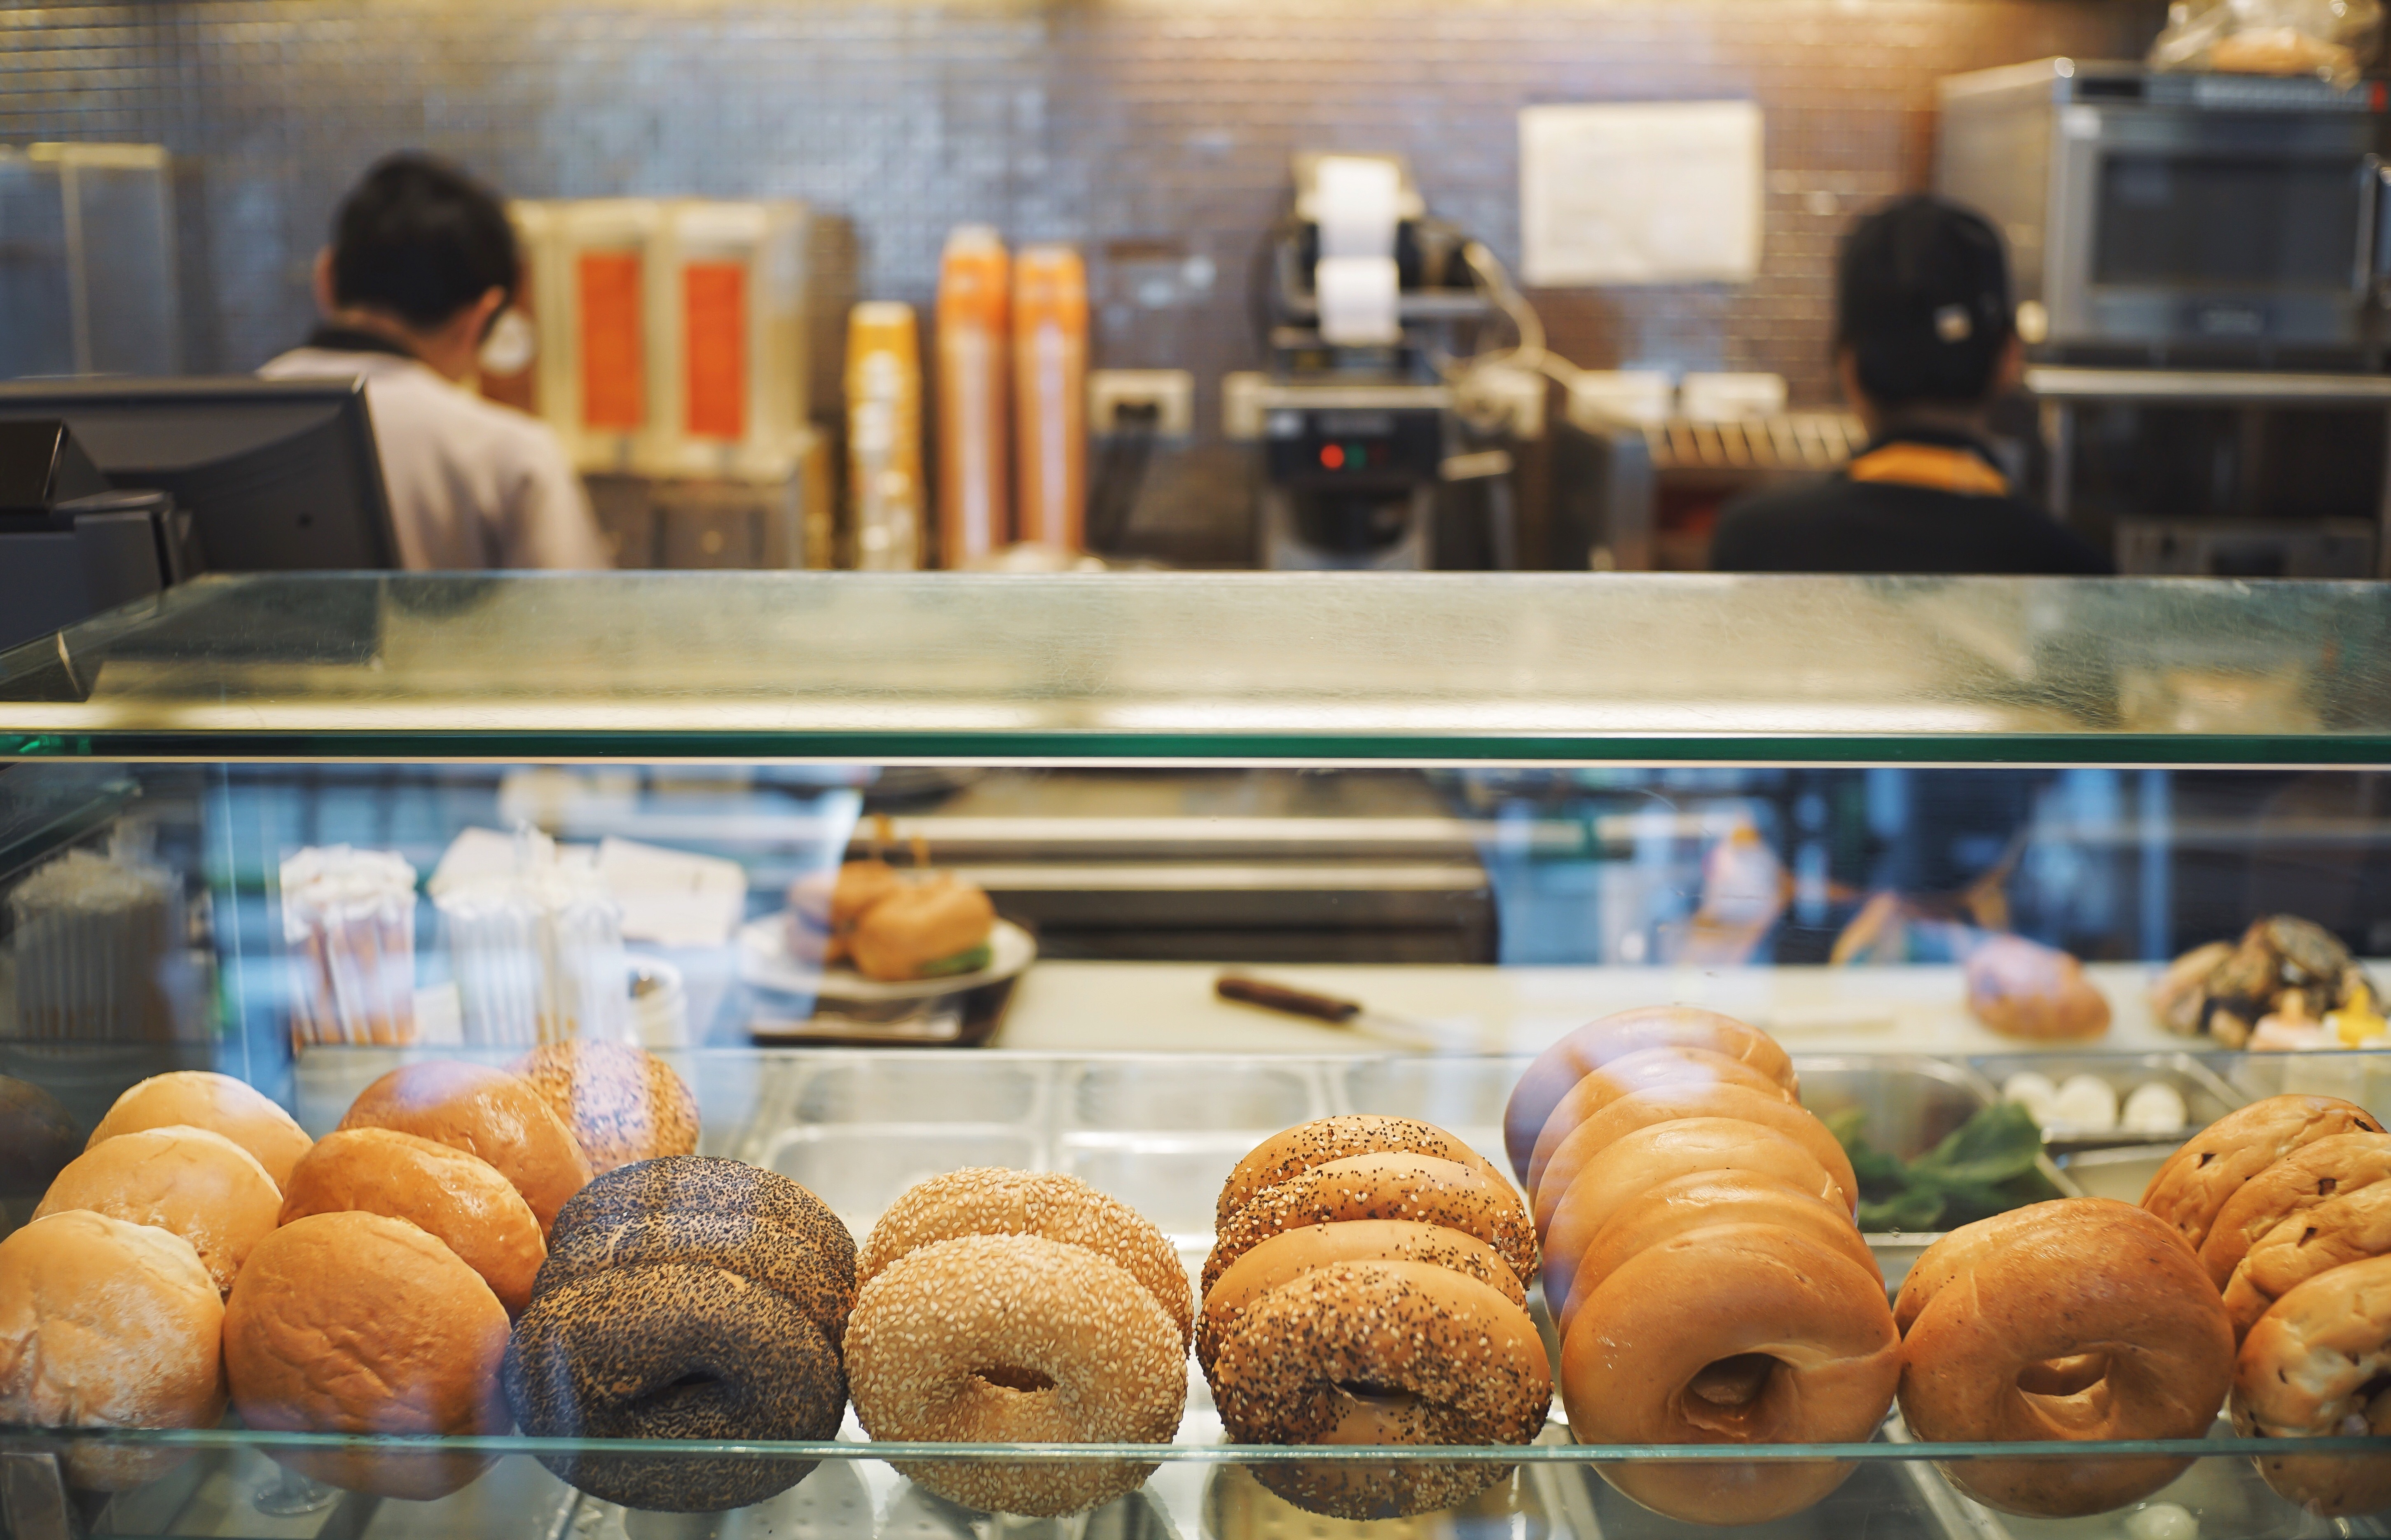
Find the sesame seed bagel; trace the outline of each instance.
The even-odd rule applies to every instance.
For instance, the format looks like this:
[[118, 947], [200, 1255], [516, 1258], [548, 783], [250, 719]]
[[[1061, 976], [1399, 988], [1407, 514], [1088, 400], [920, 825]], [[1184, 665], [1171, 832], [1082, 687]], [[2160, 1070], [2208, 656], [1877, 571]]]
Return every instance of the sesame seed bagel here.
[[1743, 1086], [1713, 1085], [1695, 1088], [1668, 1087], [1619, 1097], [1590, 1117], [1557, 1145], [1539, 1182], [1532, 1177], [1530, 1190], [1540, 1227], [1548, 1227], [1562, 1194], [1596, 1154], [1631, 1132], [1668, 1122], [1698, 1119], [1730, 1119], [1761, 1127], [1794, 1141], [1829, 1172], [1842, 1196], [1846, 1216], [1855, 1212], [1860, 1189], [1846, 1152], [1826, 1125], [1801, 1106]]
[[[525, 1434], [540, 1437], [816, 1442], [835, 1436], [847, 1395], [838, 1354], [796, 1304], [775, 1290], [717, 1267], [673, 1263], [614, 1267], [540, 1291], [513, 1332], [500, 1377], [509, 1404]], [[539, 1460], [560, 1478], [592, 1496], [635, 1508], [688, 1512], [718, 1511], [763, 1501], [795, 1484], [813, 1469], [811, 1461], [542, 1455]]]
[[[1561, 1370], [1570, 1426], [1579, 1442], [1601, 1443], [1769, 1443], [1865, 1442], [1871, 1439], [1895, 1395], [1900, 1346], [1877, 1274], [1780, 1224], [1751, 1223], [1682, 1234], [1630, 1256], [1586, 1296], [1563, 1345]], [[1847, 1463], [1803, 1461], [1737, 1463], [1635, 1462], [1597, 1468], [1606, 1480], [1636, 1502], [1670, 1517], [1701, 1524], [1752, 1524], [1799, 1511], [1823, 1498], [1850, 1473]]]
[[1555, 1322], [1565, 1339], [1582, 1301], [1633, 1255], [1679, 1236], [1737, 1224], [1767, 1223], [1782, 1226], [1858, 1264], [1881, 1281], [1880, 1268], [1844, 1209], [1780, 1180], [1748, 1171], [1702, 1171], [1665, 1181], [1632, 1197], [1589, 1237], [1583, 1250], [1569, 1251], [1548, 1245], [1544, 1255], [1545, 1277], [1567, 1280], [1547, 1301], [1557, 1299]]
[[2268, 1097], [2230, 1112], [2185, 1144], [2158, 1170], [2142, 1198], [2140, 1206], [2172, 1225], [2196, 1251], [2203, 1247], [2217, 1215], [2245, 1183], [2293, 1151], [2321, 1139], [2351, 1132], [2384, 1132], [2382, 1125], [2363, 1108], [2336, 1097], [2296, 1094]]
[[[2281, 1298], [2252, 1329], [2240, 1349], [2231, 1398], [2234, 1426], [2243, 1437], [2292, 1438], [2391, 1434], [2391, 1398], [2377, 1388], [2391, 1368], [2391, 1256], [2347, 1263], [2303, 1282]], [[2355, 1516], [2391, 1508], [2391, 1457], [2268, 1456], [2256, 1460], [2262, 1476], [2276, 1493], [2322, 1517]]]
[[1415, 1221], [1459, 1230], [1491, 1245], [1519, 1279], [1532, 1275], [1536, 1264], [1536, 1237], [1518, 1194], [1475, 1167], [1425, 1156], [1376, 1153], [1328, 1162], [1259, 1193], [1221, 1229], [1202, 1274], [1202, 1292], [1208, 1296], [1224, 1271], [1255, 1245], [1286, 1230], [1315, 1224], [1373, 1219]]
[[562, 1236], [538, 1270], [535, 1297], [604, 1270], [655, 1264], [705, 1266], [734, 1274], [779, 1292], [795, 1305], [834, 1348], [842, 1341], [857, 1288], [852, 1269], [832, 1265], [815, 1241], [750, 1214], [657, 1213], [580, 1225]]
[[[1184, 1345], [1175, 1325], [1144, 1284], [1117, 1263], [1085, 1248], [1030, 1235], [960, 1236], [909, 1250], [877, 1272], [859, 1290], [847, 1337], [847, 1361], [857, 1415], [873, 1439], [951, 1443], [1165, 1443], [1174, 1435], [1185, 1404]], [[1140, 1486], [1154, 1466], [1116, 1462], [1027, 1465], [970, 1461], [898, 1465], [916, 1483], [954, 1502], [990, 1510], [1051, 1518], [1091, 1508]]]
[[[1833, 1205], [1843, 1201], [1832, 1176], [1799, 1144], [1764, 1127], [1733, 1119], [1704, 1118], [1656, 1124], [1623, 1134], [1592, 1158], [1559, 1196], [1544, 1235], [1546, 1258], [1583, 1258], [1605, 1225], [1630, 1203], [1667, 1181], [1698, 1173], [1742, 1172], [1777, 1180]], [[1567, 1305], [1578, 1293], [1573, 1277], [1548, 1265], [1544, 1276], [1546, 1300]], [[1546, 1184], [1547, 1192], [1558, 1189], [1558, 1183]]]
[[1151, 1221], [1074, 1176], [996, 1168], [971, 1168], [927, 1179], [906, 1190], [874, 1225], [855, 1265], [858, 1281], [866, 1285], [900, 1258], [923, 1247], [965, 1236], [1032, 1236], [1088, 1249], [1111, 1261], [1144, 1286], [1179, 1331], [1183, 1354], [1192, 1338], [1195, 1305], [1177, 1251]]
[[[1542, 1342], [1526, 1311], [1496, 1288], [1461, 1273], [1424, 1262], [1352, 1262], [1311, 1270], [1262, 1295], [1245, 1311], [1221, 1342], [1211, 1382], [1224, 1428], [1236, 1443], [1292, 1444], [1475, 1444], [1532, 1443], [1543, 1427], [1551, 1398], [1551, 1372]], [[1265, 1485], [1301, 1508], [1350, 1519], [1397, 1517], [1452, 1506], [1509, 1475], [1506, 1465], [1407, 1462], [1398, 1465], [1260, 1465], [1253, 1472]]]
[[1694, 1094], [1729, 1086], [1751, 1093], [1753, 1100], [1792, 1104], [1792, 1093], [1752, 1067], [1716, 1053], [1700, 1049], [1664, 1048], [1627, 1055], [1592, 1071], [1579, 1081], [1561, 1100], [1537, 1137], [1524, 1184], [1532, 1197], [1542, 1191], [1544, 1172], [1560, 1147], [1583, 1124], [1619, 1101], [1648, 1094]]
[[1374, 1115], [1346, 1115], [1314, 1120], [1287, 1130], [1260, 1144], [1239, 1163], [1224, 1184], [1216, 1207], [1216, 1224], [1223, 1224], [1262, 1190], [1335, 1160], [1374, 1153], [1405, 1153], [1424, 1155], [1480, 1168], [1499, 1183], [1503, 1179], [1499, 1169], [1457, 1136], [1431, 1124], [1405, 1118]]
[[2391, 1252], [2391, 1184], [2375, 1184], [2332, 1198], [2288, 1217], [2253, 1245], [2226, 1286], [2223, 1301], [2237, 1339], [2243, 1338], [2276, 1303], [2305, 1283], [2331, 1270]]
[[1255, 1299], [1314, 1268], [1345, 1262], [1419, 1262], [1476, 1277], [1524, 1309], [1526, 1293], [1520, 1280], [1492, 1247], [1474, 1236], [1444, 1226], [1408, 1221], [1366, 1220], [1312, 1225], [1285, 1231], [1255, 1245], [1225, 1270], [1207, 1292], [1196, 1329], [1196, 1355], [1208, 1378], [1221, 1339]]
[[1791, 1092], [1799, 1088], [1789, 1056], [1768, 1035], [1724, 1015], [1685, 1005], [1637, 1008], [1604, 1017], [1569, 1033], [1531, 1065], [1511, 1094], [1505, 1117], [1506, 1152], [1514, 1171], [1524, 1179], [1534, 1144], [1552, 1113], [1571, 1087], [1588, 1072], [1620, 1057], [1658, 1047], [1699, 1048], [1749, 1063]]
[[574, 1230], [588, 1223], [621, 1222], [651, 1214], [705, 1213], [751, 1216], [812, 1243], [831, 1271], [852, 1272], [855, 1256], [854, 1239], [839, 1218], [808, 1189], [783, 1175], [737, 1160], [696, 1156], [666, 1156], [621, 1167], [592, 1181], [560, 1210], [549, 1243], [558, 1248]]
[[2290, 1217], [2391, 1177], [2391, 1135], [2359, 1132], [2328, 1136], [2290, 1153], [2246, 1182], [2223, 1206], [2199, 1250], [2212, 1281], [2222, 1290], [2253, 1246]]
[[[2134, 1206], [2103, 1199], [2065, 1199], [2035, 1205], [1953, 1233], [1929, 1250], [1904, 1287], [1897, 1318], [1907, 1323], [1901, 1349], [1900, 1403], [1909, 1430], [1928, 1442], [2088, 1441], [2204, 1438], [2234, 1378], [2233, 1340], [2221, 1303], [2194, 1254], [2169, 1225]], [[1942, 1466], [1945, 1480], [1977, 1500], [2005, 1512], [2067, 1519], [2106, 1511], [2150, 1495], [2189, 1468], [2190, 1459], [2143, 1457], [2066, 1461], [1975, 1459]]]

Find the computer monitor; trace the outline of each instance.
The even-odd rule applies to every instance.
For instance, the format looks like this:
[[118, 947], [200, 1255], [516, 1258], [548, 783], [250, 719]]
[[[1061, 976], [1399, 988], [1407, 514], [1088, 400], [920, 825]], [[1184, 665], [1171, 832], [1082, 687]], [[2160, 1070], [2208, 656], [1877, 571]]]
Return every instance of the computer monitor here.
[[164, 491], [191, 516], [201, 564], [209, 571], [390, 570], [399, 566], [391, 514], [362, 383], [354, 380], [266, 380], [244, 378], [44, 380], [0, 383], [0, 420], [63, 420], [113, 487]]

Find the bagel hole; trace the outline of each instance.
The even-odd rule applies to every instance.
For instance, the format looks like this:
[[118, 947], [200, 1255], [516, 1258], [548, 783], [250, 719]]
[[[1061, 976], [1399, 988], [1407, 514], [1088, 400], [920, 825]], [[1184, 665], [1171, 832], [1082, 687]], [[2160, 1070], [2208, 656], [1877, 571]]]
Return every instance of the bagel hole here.
[[1746, 1438], [1765, 1432], [1759, 1426], [1775, 1398], [1770, 1394], [1782, 1366], [1772, 1355], [1748, 1352], [1719, 1359], [1704, 1366], [1689, 1380], [1680, 1407], [1687, 1420], [1696, 1427], [1732, 1437]]
[[2059, 1357], [2026, 1365], [2017, 1375], [2016, 1387], [2026, 1395], [2063, 1399], [2076, 1395], [2105, 1380], [2110, 1366], [2109, 1356], [2101, 1352]]
[[722, 1382], [718, 1375], [704, 1370], [694, 1370], [633, 1398], [629, 1404], [634, 1408], [651, 1408], [679, 1399], [691, 1391], [710, 1388]]
[[997, 1387], [1022, 1392], [1037, 1392], [1053, 1389], [1056, 1383], [1052, 1378], [1037, 1370], [1011, 1365], [998, 1365], [976, 1370], [977, 1377]]
[[1381, 1410], [1400, 1410], [1416, 1404], [1416, 1396], [1402, 1388], [1364, 1381], [1338, 1381], [1337, 1389], [1352, 1399]]

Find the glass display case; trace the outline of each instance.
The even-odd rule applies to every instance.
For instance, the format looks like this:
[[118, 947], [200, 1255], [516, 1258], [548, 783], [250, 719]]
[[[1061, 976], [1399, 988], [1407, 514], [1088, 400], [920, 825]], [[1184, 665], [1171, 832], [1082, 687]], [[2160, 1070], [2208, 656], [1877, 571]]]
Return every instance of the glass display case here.
[[[2365, 1192], [2391, 1197], [2391, 1028], [2375, 990], [2391, 933], [2391, 606], [2372, 585], [1825, 577], [628, 575], [211, 578], [0, 656], [0, 1532], [14, 1536], [905, 1536], [1647, 1535], [2258, 1538], [2391, 1534], [2391, 1288], [2331, 1294], [2391, 1249]], [[1639, 1250], [1581, 1214], [1611, 1064], [1580, 1028], [1633, 1012], [1737, 1061], [1713, 1102], [1617, 1122], [1616, 1145], [1697, 1122], [1779, 1125], [1832, 1182], [1850, 1248], [1730, 1192]], [[1187, 1276], [1107, 1304], [1113, 1273], [1032, 1291], [1019, 1247], [885, 1319], [918, 1258], [1002, 1234], [1082, 1252], [1011, 1178], [944, 1242], [904, 1241], [930, 1180], [989, 1169], [1059, 1178]], [[2244, 1218], [2245, 1263], [2204, 1245], [2237, 1184], [2187, 1221], [2154, 1197], [2216, 1158], [2281, 1221], [2327, 1211], [2338, 1265], [2259, 1280], [2279, 1234]], [[1431, 1287], [1391, 1252], [1232, 1276], [1275, 1236], [1351, 1223], [1459, 1231]], [[1738, 1303], [1738, 1268], [1790, 1246], [1800, 1275], [1877, 1274], [1850, 1309]], [[1115, 1384], [1154, 1300], [1169, 1318], [1176, 1415], [1122, 1418]], [[1403, 1350], [1347, 1340], [1405, 1277], [1441, 1302]], [[1251, 1177], [1249, 1156], [1291, 1129], [1410, 1128]], [[1382, 1156], [1449, 1198], [1285, 1197], [1325, 1170], [1376, 1183]], [[2074, 1272], [1994, 1273], [2001, 1255], [2074, 1255], [2027, 1222], [2117, 1224]], [[886, 1401], [920, 1352], [945, 1365], [969, 1429]], [[1447, 1329], [1489, 1288], [1526, 1323], [1497, 1365]], [[1969, 1351], [1923, 1348], [1955, 1266], [1986, 1301]], [[653, 1179], [629, 1209], [606, 1208], [657, 1154], [690, 1148], [764, 1176]], [[1929, 1412], [1946, 1351], [1989, 1413], [1972, 1438]], [[1252, 1437], [1267, 1365], [1303, 1365], [1307, 1411]], [[1605, 1180], [1668, 1189], [1745, 1160], [1656, 1155]], [[427, 1184], [400, 1199], [352, 1170], [370, 1129]], [[2054, 1349], [2032, 1331], [2115, 1295], [2113, 1336]], [[2101, 1281], [2145, 1240], [2202, 1289]], [[138, 1115], [158, 1077], [199, 1071], [244, 1086]], [[2297, 1430], [2245, 1378], [2330, 1380]], [[176, 1403], [162, 1341], [220, 1331]], [[1819, 1345], [1901, 1298], [1871, 1349]], [[165, 1328], [161, 1231], [187, 1278]], [[1692, 1359], [1673, 1378], [1628, 1319]], [[497, 1210], [537, 1223], [505, 1258]], [[2327, 1310], [2299, 1348], [2270, 1325]], [[2212, 1315], [2233, 1335], [2187, 1368]], [[1883, 1391], [1828, 1387], [1830, 1359]]]

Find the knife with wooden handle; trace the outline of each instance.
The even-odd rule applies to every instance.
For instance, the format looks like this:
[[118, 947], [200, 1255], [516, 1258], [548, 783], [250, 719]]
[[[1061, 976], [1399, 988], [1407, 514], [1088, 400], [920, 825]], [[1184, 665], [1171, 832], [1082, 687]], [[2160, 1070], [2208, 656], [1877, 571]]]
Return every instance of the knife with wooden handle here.
[[1370, 1013], [1360, 1002], [1312, 992], [1236, 973], [1222, 973], [1215, 980], [1215, 993], [1222, 999], [1311, 1020], [1421, 1052], [1449, 1052], [1452, 1047], [1445, 1038], [1423, 1025]]

